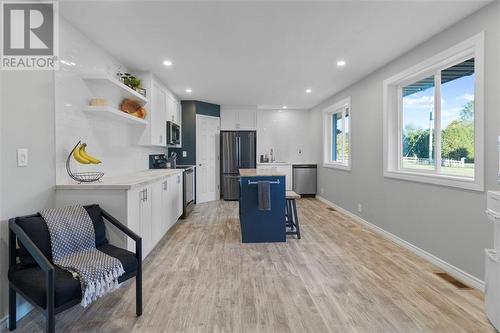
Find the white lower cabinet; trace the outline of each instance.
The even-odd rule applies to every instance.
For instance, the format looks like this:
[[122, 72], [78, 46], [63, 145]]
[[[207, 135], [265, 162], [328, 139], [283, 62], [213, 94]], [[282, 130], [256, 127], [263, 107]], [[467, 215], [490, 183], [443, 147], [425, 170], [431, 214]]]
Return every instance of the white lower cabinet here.
[[500, 331], [500, 248], [500, 191], [488, 191], [487, 196], [487, 207], [486, 214], [494, 226], [494, 249], [485, 249], [485, 255], [486, 259], [485, 266], [485, 305], [487, 317], [496, 329]]
[[[182, 173], [170, 175], [145, 185], [126, 189], [56, 189], [56, 201], [58, 207], [74, 204], [98, 204], [105, 210], [136, 233], [142, 237], [142, 247], [143, 259], [147, 256], [166, 233], [177, 221], [182, 214], [183, 202]], [[135, 252], [135, 242], [111, 225], [107, 223], [107, 236], [111, 244], [130, 250]]]
[[173, 177], [172, 181], [171, 190], [172, 196], [170, 201], [172, 209], [171, 211], [173, 215], [171, 219], [174, 225], [178, 218], [182, 215], [183, 207], [183, 192], [182, 175], [178, 175]]
[[273, 170], [273, 172], [280, 173], [285, 175], [285, 185], [286, 191], [292, 191], [293, 187], [292, 178], [292, 164], [284, 163], [258, 163], [257, 165], [257, 169], [262, 169]]
[[167, 196], [164, 193], [164, 186], [167, 180], [163, 180], [152, 184], [152, 205], [151, 209], [152, 213], [152, 221], [151, 226], [152, 238], [152, 242], [155, 244], [159, 242], [162, 236], [167, 230], [165, 227], [166, 212], [167, 208], [164, 202], [164, 198]]
[[[134, 225], [129, 227], [135, 232], [141, 235], [143, 247], [142, 249], [144, 258], [153, 248], [152, 227], [153, 216], [152, 211], [152, 203], [151, 199], [152, 195], [152, 188], [151, 184], [146, 186], [130, 190], [127, 195], [128, 205], [127, 204], [130, 220]], [[128, 242], [128, 250], [133, 250], [135, 246], [135, 242]]]
[[496, 250], [492, 249], [486, 249], [485, 252], [486, 257], [485, 270], [485, 305], [487, 317], [496, 329], [500, 329], [500, 258], [498, 255]]
[[[152, 209], [154, 218], [152, 223], [153, 227], [153, 242], [156, 244], [162, 237], [177, 221], [182, 214], [182, 197], [183, 193], [182, 182], [182, 175], [175, 175], [167, 178], [160, 182], [153, 184], [153, 205]], [[179, 211], [179, 203], [181, 203]]]

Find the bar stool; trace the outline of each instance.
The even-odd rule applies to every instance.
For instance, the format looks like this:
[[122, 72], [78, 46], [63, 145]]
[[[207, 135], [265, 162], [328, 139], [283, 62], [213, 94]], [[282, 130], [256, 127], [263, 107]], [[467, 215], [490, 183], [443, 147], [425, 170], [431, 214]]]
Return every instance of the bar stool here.
[[296, 201], [294, 200], [301, 198], [298, 194], [293, 191], [286, 191], [285, 222], [286, 220], [285, 228], [290, 230], [286, 231], [286, 235], [297, 235], [298, 240], [301, 238], [300, 234], [300, 230], [298, 217], [296, 205]]

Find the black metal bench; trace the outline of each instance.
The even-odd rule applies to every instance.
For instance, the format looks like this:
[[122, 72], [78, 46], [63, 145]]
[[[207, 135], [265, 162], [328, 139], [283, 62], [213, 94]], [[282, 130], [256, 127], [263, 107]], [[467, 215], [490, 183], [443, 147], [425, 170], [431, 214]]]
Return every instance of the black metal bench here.
[[[61, 269], [53, 264], [50, 237], [46, 224], [39, 213], [27, 216], [17, 217], [9, 220], [9, 269], [8, 273], [9, 285], [9, 330], [14, 330], [16, 326], [16, 293], [20, 294], [36, 308], [43, 312], [46, 318], [46, 332], [55, 332], [55, 315], [80, 303], [82, 294], [80, 284], [68, 271]], [[120, 260], [126, 273], [119, 278], [120, 283], [136, 276], [136, 316], [142, 316], [142, 241], [140, 237], [102, 209], [97, 205], [84, 206], [93, 221], [96, 237], [96, 245], [97, 249]], [[105, 233], [104, 219], [108, 221], [122, 232], [135, 241], [135, 253], [114, 246], [108, 243]]]

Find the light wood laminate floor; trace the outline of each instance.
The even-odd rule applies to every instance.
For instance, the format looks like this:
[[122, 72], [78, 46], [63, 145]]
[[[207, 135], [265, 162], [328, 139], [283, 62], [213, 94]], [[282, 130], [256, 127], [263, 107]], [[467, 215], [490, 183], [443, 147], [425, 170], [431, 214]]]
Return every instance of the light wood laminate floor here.
[[[484, 315], [483, 296], [480, 291], [459, 289], [433, 274], [438, 268], [399, 246], [381, 237], [342, 214], [328, 210], [326, 205], [315, 199], [300, 199], [298, 205], [302, 236], [301, 241], [290, 237], [286, 243], [270, 244], [241, 244], [240, 237], [237, 202], [216, 202], [198, 205], [190, 218], [175, 225], [144, 263], [144, 315], [138, 319], [135, 315], [134, 281], [127, 282], [118, 291], [96, 302], [87, 309], [77, 306], [57, 316], [56, 331], [61, 332], [343, 332], [441, 332], [495, 332]], [[18, 322], [18, 332], [43, 332], [44, 320], [40, 313], [34, 311]]]

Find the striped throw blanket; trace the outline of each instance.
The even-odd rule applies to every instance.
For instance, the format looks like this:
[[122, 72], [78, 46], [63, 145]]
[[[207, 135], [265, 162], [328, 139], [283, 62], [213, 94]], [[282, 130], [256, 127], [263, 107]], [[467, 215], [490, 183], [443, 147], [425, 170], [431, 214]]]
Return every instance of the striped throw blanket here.
[[70, 272], [80, 281], [82, 293], [81, 305], [85, 307], [100, 297], [119, 287], [118, 279], [124, 272], [123, 266], [119, 260], [96, 249], [95, 242], [95, 232], [92, 221], [84, 207], [77, 205], [60, 208], [46, 209], [40, 212], [47, 225], [50, 234], [53, 260], [54, 264], [61, 268]]

